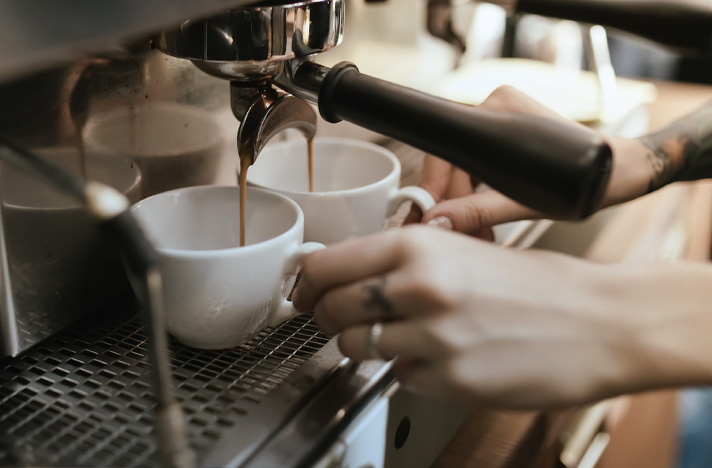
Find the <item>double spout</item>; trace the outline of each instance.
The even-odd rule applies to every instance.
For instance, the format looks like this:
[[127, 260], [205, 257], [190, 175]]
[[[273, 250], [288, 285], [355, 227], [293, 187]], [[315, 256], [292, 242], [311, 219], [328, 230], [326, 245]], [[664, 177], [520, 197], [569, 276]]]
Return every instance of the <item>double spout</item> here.
[[231, 106], [233, 113], [241, 123], [237, 135], [237, 146], [240, 157], [251, 157], [253, 164], [263, 148], [275, 135], [289, 128], [297, 129], [309, 140], [314, 138], [317, 127], [317, 116], [311, 106], [306, 102], [284, 92], [276, 90], [269, 81], [264, 80], [256, 83], [248, 82], [232, 81], [230, 86]]

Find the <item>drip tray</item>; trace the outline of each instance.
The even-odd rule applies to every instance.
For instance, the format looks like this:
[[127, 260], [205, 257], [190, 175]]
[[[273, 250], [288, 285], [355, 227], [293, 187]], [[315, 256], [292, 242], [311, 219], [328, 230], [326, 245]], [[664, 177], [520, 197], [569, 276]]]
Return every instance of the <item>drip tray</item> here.
[[[143, 323], [137, 314], [110, 310], [110, 320], [85, 322], [41, 344], [19, 357], [0, 360], [0, 465], [147, 467], [158, 466], [157, 448], [153, 434], [153, 400]], [[257, 450], [296, 412], [300, 404], [319, 390], [320, 383], [344, 364], [344, 359], [334, 351], [316, 359], [314, 355], [331, 347], [329, 339], [320, 333], [308, 315], [296, 317], [276, 328], [265, 329], [249, 343], [225, 351], [199, 351], [171, 341], [173, 377], [189, 426], [191, 444], [200, 460], [217, 458], [235, 464]]]

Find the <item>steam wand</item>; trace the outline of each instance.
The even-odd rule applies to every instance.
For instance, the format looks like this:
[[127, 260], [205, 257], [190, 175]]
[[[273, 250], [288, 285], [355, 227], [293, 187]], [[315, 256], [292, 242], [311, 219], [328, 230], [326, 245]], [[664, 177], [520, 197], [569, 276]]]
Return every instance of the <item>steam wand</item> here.
[[191, 468], [195, 466], [194, 456], [188, 443], [187, 428], [182, 409], [173, 391], [170, 371], [165, 314], [163, 302], [161, 277], [155, 265], [156, 255], [154, 249], [129, 211], [129, 202], [122, 194], [111, 187], [95, 181], [86, 182], [59, 169], [32, 154], [18, 147], [0, 136], [0, 160], [10, 163], [31, 173], [86, 204], [90, 213], [119, 245], [130, 269], [135, 276], [143, 279], [141, 292], [144, 299], [144, 318], [147, 330], [149, 359], [152, 370], [152, 385], [156, 400], [155, 417], [160, 461], [162, 467]]

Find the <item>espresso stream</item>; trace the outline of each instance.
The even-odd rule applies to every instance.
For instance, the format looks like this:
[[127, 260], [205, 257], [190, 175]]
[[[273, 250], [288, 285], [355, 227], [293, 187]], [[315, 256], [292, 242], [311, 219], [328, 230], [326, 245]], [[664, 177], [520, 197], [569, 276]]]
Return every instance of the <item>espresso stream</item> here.
[[[245, 246], [245, 229], [246, 199], [247, 177], [247, 173], [254, 160], [253, 154], [239, 154], [240, 162], [239, 184], [240, 192], [240, 247]], [[313, 139], [309, 139], [307, 140], [309, 192], [313, 192]]]
[[240, 155], [240, 172], [239, 176], [240, 198], [240, 246], [245, 246], [245, 224], [246, 202], [246, 190], [247, 172], [252, 163], [253, 159], [251, 155]]
[[313, 192], [313, 139], [307, 139], [308, 165], [308, 170], [309, 188], [309, 192]]

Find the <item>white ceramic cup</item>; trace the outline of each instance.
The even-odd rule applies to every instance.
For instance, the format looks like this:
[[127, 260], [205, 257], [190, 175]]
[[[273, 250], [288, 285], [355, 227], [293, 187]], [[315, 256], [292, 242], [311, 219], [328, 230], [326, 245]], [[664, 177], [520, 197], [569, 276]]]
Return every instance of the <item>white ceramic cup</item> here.
[[172, 103], [157, 103], [117, 109], [105, 112], [92, 114], [83, 132], [84, 143], [88, 154], [101, 157], [119, 157], [133, 160], [139, 165], [142, 175], [141, 198], [165, 191], [181, 187], [214, 183], [220, 166], [224, 143], [223, 132], [212, 114], [198, 107]]
[[204, 349], [230, 348], [247, 341], [265, 326], [274, 326], [298, 313], [287, 298], [295, 282], [297, 270], [306, 255], [325, 246], [315, 243], [303, 244], [304, 217], [298, 205], [286, 197], [260, 189], [247, 190], [246, 245], [239, 247], [239, 188], [224, 186], [200, 186], [179, 189], [155, 195], [133, 205], [131, 210], [157, 250], [159, 267], [163, 281], [164, 297], [169, 331], [180, 341], [192, 347]]
[[314, 181], [314, 191], [309, 193], [307, 143], [301, 138], [270, 144], [260, 153], [254, 165], [248, 169], [247, 180], [249, 185], [267, 189], [287, 196], [297, 202], [304, 212], [305, 222], [305, 240], [330, 244], [380, 231], [402, 203], [412, 201], [424, 212], [436, 204], [427, 190], [414, 186], [399, 188], [401, 169], [400, 162], [392, 152], [381, 146], [364, 141], [341, 138], [316, 138], [314, 142], [313, 169]]

